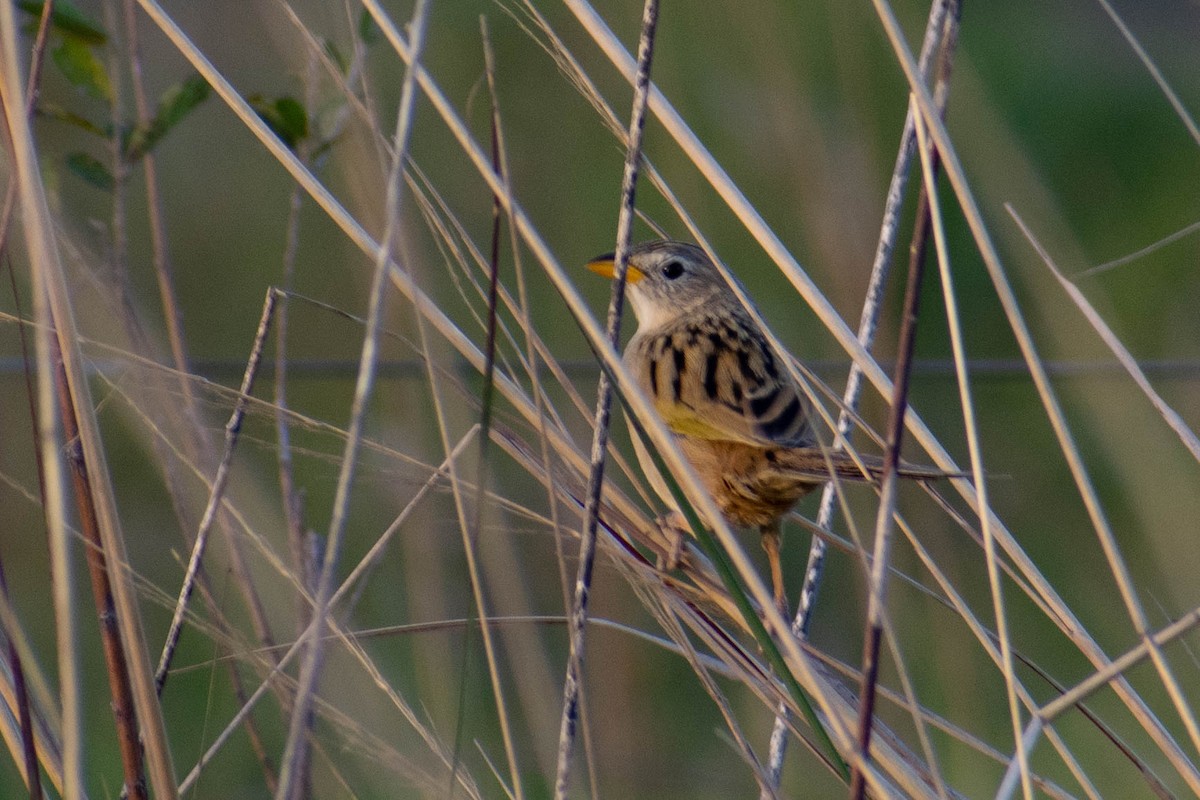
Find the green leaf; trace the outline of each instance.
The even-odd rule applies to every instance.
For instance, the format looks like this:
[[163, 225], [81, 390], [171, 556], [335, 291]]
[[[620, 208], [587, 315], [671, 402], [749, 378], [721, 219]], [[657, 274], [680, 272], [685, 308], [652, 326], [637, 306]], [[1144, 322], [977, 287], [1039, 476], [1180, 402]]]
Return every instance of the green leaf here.
[[173, 128], [210, 95], [211, 87], [199, 74], [193, 74], [180, 83], [171, 87], [161, 96], [155, 117], [146, 124], [136, 127], [130, 134], [124, 146], [125, 159], [131, 163], [139, 160], [153, 149]]
[[302, 140], [308, 136], [308, 117], [307, 112], [302, 103], [289, 96], [283, 96], [276, 100], [275, 105], [280, 117], [289, 133], [296, 143]]
[[112, 86], [107, 71], [91, 45], [77, 37], [64, 37], [59, 46], [53, 50], [52, 57], [54, 62], [70, 82], [98, 99], [111, 103], [113, 98]]
[[379, 27], [375, 24], [373, 17], [367, 9], [364, 9], [360, 15], [357, 34], [360, 40], [365, 44], [369, 45], [378, 41], [381, 36], [382, 32]]
[[66, 163], [71, 172], [95, 187], [110, 193], [114, 189], [115, 181], [112, 174], [105, 165], [93, 157], [83, 152], [75, 152], [67, 156]]
[[307, 112], [302, 103], [289, 96], [283, 96], [272, 101], [255, 94], [246, 99], [271, 130], [292, 150], [309, 135]]
[[211, 93], [211, 87], [203, 77], [196, 73], [164, 92], [160, 100], [157, 118], [162, 120], [168, 129], [180, 121], [191, 111], [208, 98]]
[[[58, 0], [54, 3], [51, 15], [51, 24], [54, 30], [65, 36], [71, 37], [89, 45], [104, 45], [107, 41], [107, 34], [100, 26], [89, 19], [78, 9], [65, 0]], [[20, 9], [37, 18], [41, 17], [45, 3], [37, 0], [18, 0], [17, 5]]]
[[112, 129], [110, 125], [98, 125], [82, 115], [52, 103], [39, 102], [35, 110], [39, 116], [68, 124], [81, 129], [96, 136], [106, 140], [111, 137]]
[[327, 38], [322, 40], [323, 48], [326, 54], [333, 63], [337, 65], [339, 71], [343, 76], [348, 72], [349, 64], [347, 60], [333, 40]]

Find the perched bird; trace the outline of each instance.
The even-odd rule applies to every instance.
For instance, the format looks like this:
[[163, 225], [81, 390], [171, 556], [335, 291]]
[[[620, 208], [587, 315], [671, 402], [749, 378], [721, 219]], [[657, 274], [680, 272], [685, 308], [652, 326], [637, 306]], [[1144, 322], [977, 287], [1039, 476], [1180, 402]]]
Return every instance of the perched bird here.
[[[631, 249], [627, 278], [627, 293], [638, 321], [638, 329], [624, 350], [623, 361], [656, 409], [727, 520], [735, 526], [758, 528], [767, 555], [776, 605], [787, 611], [780, 557], [782, 516], [803, 496], [830, 479], [831, 468], [841, 479], [866, 480], [880, 476], [883, 460], [866, 457], [861, 468], [848, 454], [820, 450], [811, 423], [809, 402], [777, 358], [763, 334], [705, 252], [694, 244], [665, 240], [639, 244]], [[656, 492], [670, 508], [676, 504], [639, 436], [633, 436], [640, 466]], [[613, 254], [592, 259], [587, 268], [611, 279], [614, 272]], [[933, 478], [944, 474], [903, 464], [900, 472], [908, 477]]]

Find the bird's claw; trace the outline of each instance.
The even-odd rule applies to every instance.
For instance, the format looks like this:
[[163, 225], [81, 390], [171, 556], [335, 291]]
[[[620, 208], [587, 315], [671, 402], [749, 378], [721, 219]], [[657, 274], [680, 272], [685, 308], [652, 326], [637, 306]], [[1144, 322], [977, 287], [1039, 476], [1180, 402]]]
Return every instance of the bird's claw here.
[[689, 532], [689, 528], [686, 519], [680, 512], [673, 510], [658, 517], [655, 524], [668, 542], [668, 548], [665, 554], [659, 556], [656, 566], [660, 571], [667, 572], [675, 571], [681, 560], [684, 541]]

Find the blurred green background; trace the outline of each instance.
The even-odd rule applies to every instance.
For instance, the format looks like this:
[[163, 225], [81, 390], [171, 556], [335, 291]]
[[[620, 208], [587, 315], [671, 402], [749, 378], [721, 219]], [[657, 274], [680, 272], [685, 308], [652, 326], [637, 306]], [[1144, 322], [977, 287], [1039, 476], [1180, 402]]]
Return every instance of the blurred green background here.
[[[1010, 203], [1146, 368], [1153, 384], [1193, 430], [1200, 426], [1200, 236], [1193, 234], [1109, 272], [1078, 275], [1197, 223], [1200, 147], [1098, 1], [966, 3], [946, 123], [1154, 627], [1198, 606], [1200, 469], [1082, 318], [1004, 210]], [[856, 326], [907, 100], [905, 81], [870, 2], [667, 3], [663, 3], [652, 77], [846, 320]], [[195, 373], [236, 388], [268, 287], [281, 283], [292, 180], [215, 95], [195, 109], [155, 149], [183, 330]], [[496, 51], [498, 92], [514, 192], [559, 261], [570, 269], [613, 247], [623, 150], [502, 2], [434, 0], [424, 59], [430, 74], [484, 142], [489, 114], [478, 19], [486, 15]], [[1057, 591], [1111, 656], [1138, 642], [969, 231], [946, 185], [942, 195], [982, 437], [994, 507]], [[599, 797], [724, 798], [757, 792], [713, 705], [682, 658], [600, 627], [589, 641], [589, 724]], [[366, 434], [389, 449], [364, 453], [354, 488], [345, 560], [356, 562], [428, 475], [398, 454], [432, 465], [444, 458], [416, 349], [412, 305], [392, 292], [386, 325], [410, 342], [387, 341]], [[501, 796], [474, 744], [503, 763], [479, 637], [455, 630], [374, 638], [365, 645], [390, 682], [448, 742], [461, 735], [463, 755], [488, 796]], [[167, 2], [166, 9], [243, 96], [294, 97], [325, 123], [342, 104], [326, 75], [313, 82], [306, 45], [277, 2]], [[849, 360], [657, 121], [649, 121], [646, 151], [787, 345], [840, 393]], [[349, 623], [354, 629], [463, 617], [472, 611], [453, 496], [444, 486], [419, 507], [371, 578]], [[70, 153], [109, 158], [101, 140], [44, 116], [35, 129], [83, 328], [92, 339], [127, 347], [113, 300], [113, 198], [66, 168]], [[0, 546], [13, 599], [51, 675], [55, 661], [41, 510], [17, 489], [37, 490], [16, 326], [5, 324], [2, 347]], [[891, 600], [920, 698], [1008, 754], [1013, 748], [1001, 680], [952, 612], [899, 585]], [[106, 381], [93, 383], [134, 568], [148, 585], [175, 594], [184, 544], [143, 425]], [[529, 796], [549, 797], [565, 641], [562, 626], [504, 632], [506, 677]], [[289, 407], [332, 426], [346, 427], [362, 326], [300, 301], [291, 304]], [[545, 524], [488, 505], [480, 542], [495, 613], [562, 613], [552, 535]], [[173, 676], [163, 697], [178, 770], [185, 773], [236, 707], [223, 672], [202, 666], [222, 650], [191, 631], [176, 663], [202, 667]], [[300, 207], [295, 291], [363, 316], [372, 265], [310, 201]], [[939, 284], [932, 266], [925, 285], [912, 403], [962, 464], [968, 457]], [[1115, 7], [1187, 109], [1200, 109], [1200, 5], [1122, 2]], [[410, 153], [480, 248], [488, 243], [492, 197], [424, 96], [419, 100]], [[369, 125], [352, 116], [316, 173], [375, 237], [382, 233], [385, 168]], [[271, 415], [257, 408], [238, 451], [231, 496], [277, 553], [286, 553]], [[856, 664], [861, 654], [864, 582], [856, 562], [834, 555], [812, 630], [816, 646]], [[548, 280], [528, 255], [523, 259], [535, 324], [590, 405], [597, 375], [586, 343]], [[981, 552], [915, 493], [901, 507], [984, 620], [993, 621]], [[121, 785], [96, 631], [86, 610], [88, 784], [92, 797], [115, 796]], [[406, 199], [401, 254], [420, 284], [477, 343], [483, 338], [415, 204]], [[128, 269], [133, 301], [165, 363], [167, 354], [139, 164], [128, 179]], [[338, 705], [405, 755], [427, 751], [342, 654], [327, 666], [326, 691]], [[307, 526], [327, 529], [342, 442], [333, 433], [295, 428], [296, 464]], [[1088, 665], [1009, 584], [1015, 646], [1068, 686], [1087, 676]], [[1104, 797], [1150, 796], [1133, 767], [1075, 713], [1062, 721]], [[631, 91], [564, 6], [536, 2], [623, 120]], [[192, 797], [263, 797], [266, 790], [245, 739], [234, 737]], [[327, 749], [359, 797], [435, 796], [376, 764], [371, 752], [345, 754], [335, 744]], [[379, 135], [390, 140], [403, 66], [382, 40], [369, 45], [365, 71]], [[149, 94], [156, 97], [191, 74], [188, 63], [139, 11], [138, 22]], [[288, 3], [310, 32], [349, 54], [359, 8], [299, 0]], [[1002, 773], [938, 735], [946, 779], [970, 797], [991, 797]], [[659, 632], [619, 573], [600, 561], [594, 613]], [[117, 75], [121, 120], [132, 117], [117, 2], [76, 4], [114, 39], [99, 50]], [[1110, 692], [1090, 703], [1182, 796], [1186, 790]], [[786, 767], [783, 796], [842, 797], [843, 789], [796, 745]], [[281, 642], [295, 635], [290, 588], [253, 553], [251, 562]], [[96, 365], [153, 416], [180, 402], [172, 393], [129, 385], [129, 363], [91, 346]], [[41, 100], [104, 122], [109, 109], [48, 65]], [[498, 456], [490, 477], [494, 491], [546, 514], [546, 498], [534, 481]], [[892, 360], [911, 209], [910, 198], [876, 355]], [[747, 692], [725, 684], [749, 740], [764, 752], [771, 714]], [[1154, 671], [1141, 665], [1128, 676], [1174, 734], [1187, 739]], [[612, 0], [595, 6], [630, 50], [636, 41], [642, 4]], [[221, 605], [248, 631], [221, 544], [208, 571]], [[1189, 699], [1200, 693], [1200, 671], [1190, 653], [1177, 644], [1166, 652]], [[209, 435], [218, 442], [231, 399], [198, 385]], [[638, 205], [675, 237], [687, 232], [646, 182]], [[144, 612], [151, 648], [158, 648], [171, 612], [148, 592]], [[278, 704], [268, 700], [259, 716], [273, 758], [283, 747]], [[927, 5], [895, 2], [913, 48], [918, 48]], [[808, 536], [793, 526], [785, 552], [796, 593]], [[1033, 763], [1072, 792], [1078, 789], [1043, 740]], [[602, 316], [609, 285], [578, 269], [578, 286]], [[851, 496], [859, 530], [871, 531], [873, 495]], [[460, 399], [451, 410], [452, 436], [464, 433], [476, 412]], [[0, 797], [21, 794], [16, 767], [0, 766]], [[887, 404], [868, 390], [863, 416], [879, 429]], [[18, 249], [11, 259], [29, 313], [28, 262]], [[317, 758], [319, 796], [346, 796]], [[921, 577], [912, 549], [899, 544], [896, 565]], [[204, 489], [188, 476], [189, 515], [203, 507]], [[591, 434], [582, 418], [567, 414], [583, 448]], [[470, 394], [479, 381], [444, 357]], [[407, 21], [410, 3], [388, 3], [392, 20]], [[575, 795], [586, 796], [588, 776], [578, 767]], [[269, 372], [255, 394], [271, 399]], [[503, 282], [516, 291], [507, 255]]]

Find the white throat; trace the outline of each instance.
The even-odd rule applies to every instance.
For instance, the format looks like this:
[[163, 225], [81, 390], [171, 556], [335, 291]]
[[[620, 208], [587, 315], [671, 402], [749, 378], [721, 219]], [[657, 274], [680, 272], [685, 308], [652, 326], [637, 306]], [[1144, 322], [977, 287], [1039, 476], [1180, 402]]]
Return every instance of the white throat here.
[[635, 286], [631, 286], [628, 295], [638, 321], [638, 328], [641, 332], [654, 330], [678, 318], [681, 309], [668, 303], [656, 302], [652, 300]]

